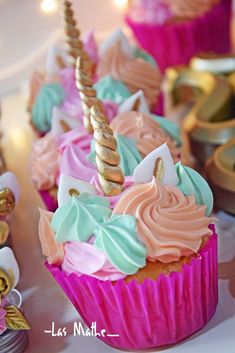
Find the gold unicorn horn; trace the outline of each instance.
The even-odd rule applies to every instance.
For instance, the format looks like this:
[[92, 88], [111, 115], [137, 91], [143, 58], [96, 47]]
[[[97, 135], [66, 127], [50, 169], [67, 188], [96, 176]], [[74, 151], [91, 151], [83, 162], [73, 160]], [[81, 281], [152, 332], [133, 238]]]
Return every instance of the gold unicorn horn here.
[[76, 85], [79, 91], [83, 113], [83, 117], [84, 125], [87, 130], [89, 133], [93, 133], [93, 129], [90, 120], [90, 109], [93, 105], [97, 106], [99, 110], [103, 111], [103, 106], [102, 102], [98, 99], [96, 95], [96, 91], [93, 87], [93, 82], [91, 77], [87, 71], [86, 70], [84, 65], [84, 61], [82, 57], [78, 57], [77, 59], [76, 66]]
[[120, 158], [119, 154], [117, 151], [117, 142], [109, 125], [107, 117], [101, 112], [97, 106], [93, 106], [90, 110], [90, 119], [94, 132], [95, 145], [96, 159], [99, 181], [103, 190], [106, 195], [111, 196], [117, 195], [121, 193], [123, 189], [124, 175], [120, 167], [119, 168]]
[[83, 48], [83, 44], [80, 38], [80, 31], [77, 27], [77, 25], [76, 21], [74, 17], [74, 13], [72, 7], [72, 3], [69, 1], [65, 0], [61, 0], [63, 17], [64, 27], [66, 38], [66, 42], [68, 46], [68, 53], [71, 60], [71, 63], [74, 67], [76, 64], [76, 60], [78, 56], [81, 56], [86, 62], [87, 69], [92, 70], [92, 63], [88, 55]]

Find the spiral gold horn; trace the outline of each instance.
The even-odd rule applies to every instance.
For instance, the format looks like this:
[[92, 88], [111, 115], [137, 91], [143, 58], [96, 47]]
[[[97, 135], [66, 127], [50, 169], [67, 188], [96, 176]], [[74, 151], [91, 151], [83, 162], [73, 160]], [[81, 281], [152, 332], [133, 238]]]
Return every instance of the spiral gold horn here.
[[80, 37], [80, 31], [77, 27], [77, 24], [75, 19], [71, 1], [65, 0], [61, 0], [61, 6], [63, 18], [64, 27], [66, 42], [68, 46], [68, 52], [71, 62], [71, 63], [74, 67], [76, 64], [76, 60], [78, 56], [82, 57], [83, 59], [86, 63], [87, 69], [92, 71], [92, 66], [93, 66], [88, 54], [86, 52], [83, 47], [83, 44]]
[[90, 110], [90, 119], [94, 132], [95, 145], [96, 159], [99, 181], [103, 190], [106, 195], [111, 196], [118, 195], [123, 191], [124, 175], [120, 167], [119, 168], [120, 158], [119, 154], [117, 151], [117, 142], [109, 125], [107, 117], [101, 112], [97, 106], [92, 106]]
[[83, 117], [84, 125], [88, 132], [92, 134], [93, 133], [93, 129], [90, 120], [90, 111], [91, 107], [95, 105], [101, 111], [103, 111], [103, 106], [102, 102], [98, 99], [96, 95], [96, 91], [93, 87], [93, 82], [91, 77], [87, 71], [84, 65], [84, 61], [82, 57], [79, 56], [77, 59], [76, 66], [76, 85], [79, 91], [83, 113]]

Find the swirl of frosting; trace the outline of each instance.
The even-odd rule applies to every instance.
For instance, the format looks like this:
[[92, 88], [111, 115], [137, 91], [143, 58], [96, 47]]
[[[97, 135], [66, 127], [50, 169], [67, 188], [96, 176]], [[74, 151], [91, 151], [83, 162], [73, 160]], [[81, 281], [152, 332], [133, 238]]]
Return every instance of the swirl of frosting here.
[[55, 264], [59, 265], [63, 262], [64, 258], [64, 248], [63, 244], [60, 244], [55, 241], [55, 234], [50, 224], [50, 223], [52, 219], [53, 213], [39, 208], [40, 215], [39, 224], [39, 238], [41, 243], [42, 251], [43, 255], [47, 257], [47, 261], [51, 264]]
[[131, 93], [125, 85], [120, 81], [116, 80], [109, 75], [107, 75], [96, 82], [94, 86], [97, 92], [97, 97], [101, 100], [109, 100], [114, 102], [115, 103], [120, 104], [126, 99], [131, 96]]
[[103, 77], [107, 75], [111, 75], [114, 79], [122, 81], [128, 88], [132, 93], [134, 93], [141, 89], [144, 93], [149, 105], [152, 106], [156, 104], [157, 100], [160, 90], [162, 78], [159, 70], [150, 63], [141, 58], [128, 58], [122, 50], [120, 46], [119, 41], [111, 47], [111, 48], [107, 50], [103, 57], [101, 58], [97, 68], [97, 73], [98, 77]]
[[146, 248], [142, 242], [137, 238], [136, 227], [136, 220], [133, 216], [127, 215], [112, 215], [109, 219], [102, 223], [97, 226], [94, 230], [94, 234], [96, 235], [96, 239], [94, 243], [94, 246], [104, 251], [108, 258], [111, 263], [122, 272], [126, 274], [133, 274], [146, 265], [146, 255], [147, 253]]
[[38, 71], [34, 71], [32, 75], [31, 76], [29, 84], [29, 95], [28, 106], [28, 110], [31, 111], [36, 98], [42, 86], [45, 82], [45, 78], [43, 74], [42, 73]]
[[65, 257], [62, 265], [62, 269], [68, 273], [75, 273], [79, 276], [84, 275], [82, 274], [97, 278], [101, 280], [108, 280], [115, 281], [122, 278], [127, 276], [121, 272], [110, 263], [103, 251], [95, 247], [91, 244], [87, 243], [75, 242], [66, 242], [65, 245]]
[[34, 142], [32, 148], [29, 165], [30, 171], [31, 179], [33, 183], [38, 190], [47, 190], [51, 188], [56, 185], [56, 178], [58, 173], [59, 157], [59, 152], [58, 147], [55, 141], [51, 135], [47, 134], [42, 138]]
[[174, 18], [179, 19], [189, 20], [197, 17], [202, 15], [207, 12], [220, 1], [218, 0], [173, 0], [175, 1], [169, 0], [165, 0], [166, 3], [169, 7], [171, 11]]
[[[108, 196], [108, 201], [109, 199], [111, 209], [113, 209], [117, 203], [118, 201], [126, 191], [127, 189], [133, 185], [133, 176], [126, 176], [125, 179], [124, 183], [123, 188], [124, 189], [122, 193], [118, 195], [112, 196]], [[92, 178], [90, 182], [91, 184], [95, 186], [96, 190], [98, 195], [103, 196], [104, 196], [104, 194], [99, 182], [98, 176], [96, 173]]]
[[60, 152], [63, 153], [63, 151], [66, 147], [67, 145], [72, 144], [76, 145], [77, 146], [84, 151], [87, 155], [90, 151], [90, 146], [92, 139], [92, 135], [88, 134], [86, 130], [82, 125], [81, 127], [71, 130], [57, 137], [57, 144], [58, 142]]
[[54, 106], [60, 106], [64, 98], [65, 94], [64, 90], [59, 84], [55, 83], [50, 83], [42, 86], [36, 98], [32, 111], [32, 121], [34, 125], [38, 130], [42, 132], [46, 132], [50, 130], [51, 126], [52, 110]]
[[112, 213], [134, 215], [138, 223], [138, 233], [139, 237], [147, 247], [149, 260], [154, 261], [158, 260], [164, 263], [173, 261], [177, 261], [183, 256], [187, 256], [198, 251], [202, 242], [203, 237], [211, 234], [211, 230], [208, 227], [212, 220], [204, 215], [206, 206], [196, 205], [194, 196], [185, 196], [178, 187], [170, 186], [165, 186], [153, 178], [152, 182], [145, 184], [138, 184], [132, 187], [124, 193], [115, 207]]
[[208, 184], [205, 180], [201, 175], [191, 168], [184, 166], [180, 162], [176, 164], [176, 169], [179, 180], [177, 187], [186, 195], [194, 195], [197, 204], [199, 204], [207, 206], [206, 213], [207, 217], [211, 213], [213, 206], [213, 195], [211, 190]]
[[61, 70], [60, 69], [59, 75], [61, 84], [65, 92], [65, 97], [61, 106], [61, 109], [68, 113], [69, 114], [74, 117], [78, 117], [82, 120], [83, 114], [80, 97], [79, 92], [76, 86], [75, 73], [75, 69], [71, 67], [67, 67]]
[[126, 136], [132, 139], [136, 144], [140, 154], [144, 157], [161, 145], [166, 142], [173, 158], [175, 162], [179, 160], [180, 150], [177, 146], [176, 141], [172, 139], [169, 135], [165, 133], [158, 122], [154, 121], [152, 117], [146, 114], [138, 112], [132, 111], [133, 112], [124, 113], [120, 114], [111, 121], [111, 127], [115, 133]]

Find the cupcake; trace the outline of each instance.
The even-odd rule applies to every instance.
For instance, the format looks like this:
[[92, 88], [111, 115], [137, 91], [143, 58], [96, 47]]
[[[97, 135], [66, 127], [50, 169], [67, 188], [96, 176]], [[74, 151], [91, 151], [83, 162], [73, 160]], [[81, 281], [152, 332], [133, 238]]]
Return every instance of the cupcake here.
[[194, 55], [204, 52], [214, 52], [220, 54], [228, 53], [231, 49], [230, 32], [231, 6], [231, 0], [200, 0], [196, 1], [186, 0], [178, 0], [174, 1], [164, 0], [149, 0], [145, 1], [137, 0], [131, 0], [126, 20], [140, 45], [155, 58], [162, 72], [169, 66], [181, 65], [187, 64]]
[[[96, 322], [97, 330], [105, 329], [105, 334], [99, 337], [104, 342], [119, 349], [141, 350], [147, 348], [154, 348], [179, 342], [202, 328], [214, 314], [218, 300], [217, 285], [217, 237], [210, 213], [213, 201], [209, 187], [201, 176], [189, 168], [179, 165], [175, 166], [169, 150], [165, 145], [154, 151], [155, 160], [147, 156], [142, 162], [142, 166], [147, 172], [142, 179], [123, 192], [123, 188], [117, 186], [123, 183], [120, 172], [120, 167], [116, 166], [116, 175], [110, 170], [101, 184], [105, 194], [109, 196], [110, 187], [119, 195], [119, 199], [113, 210], [109, 205], [109, 198], [93, 195], [89, 188], [85, 189], [75, 188], [73, 183], [61, 195], [59, 207], [54, 214], [49, 214], [45, 211], [41, 211], [39, 230], [44, 254], [48, 257], [47, 268], [72, 302], [86, 324], [91, 327], [92, 322]], [[135, 177], [144, 174], [137, 170]], [[98, 160], [97, 169], [101, 172]], [[203, 199], [207, 192], [208, 200]]]
[[96, 73], [98, 78], [101, 80], [96, 83], [98, 90], [98, 98], [101, 93], [104, 97], [104, 90], [103, 86], [107, 86], [107, 79], [109, 84], [111, 93], [107, 92], [109, 99], [112, 98], [112, 92], [115, 91], [115, 87], [119, 86], [120, 91], [127, 96], [128, 92], [134, 93], [139, 90], [143, 91], [149, 106], [151, 110], [156, 109], [159, 100], [161, 83], [162, 80], [161, 75], [157, 66], [153, 59], [140, 51], [131, 46], [128, 40], [121, 30], [117, 29], [99, 48], [99, 55], [100, 55]]

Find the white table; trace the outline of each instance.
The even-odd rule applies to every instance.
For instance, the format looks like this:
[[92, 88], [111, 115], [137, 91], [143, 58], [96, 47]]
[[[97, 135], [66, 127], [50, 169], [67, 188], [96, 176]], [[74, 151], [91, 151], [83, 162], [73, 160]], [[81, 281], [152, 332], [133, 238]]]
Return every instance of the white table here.
[[[23, 307], [31, 326], [29, 334], [30, 344], [27, 353], [85, 353], [96, 353], [117, 352], [117, 350], [110, 348], [94, 337], [78, 337], [68, 336], [64, 338], [60, 337], [52, 337], [43, 331], [49, 329], [53, 320], [59, 326], [71, 327], [74, 321], [79, 319], [75, 310], [47, 271], [43, 268], [43, 260], [37, 233], [38, 213], [37, 206], [42, 206], [40, 199], [31, 184], [27, 167], [29, 154], [34, 136], [28, 124], [28, 116], [25, 112], [23, 98], [17, 93], [3, 99], [2, 108], [2, 123], [5, 133], [4, 141], [6, 158], [8, 163], [8, 168], [17, 174], [21, 187], [21, 196], [20, 201], [12, 217], [11, 225], [12, 235], [12, 245], [21, 268], [21, 279], [19, 287], [23, 294]], [[165, 350], [170, 353], [197, 353], [201, 352], [226, 353], [235, 353], [235, 219], [221, 212], [218, 216], [219, 250], [219, 304], [215, 315], [208, 325], [200, 332], [186, 341], [176, 346]]]

